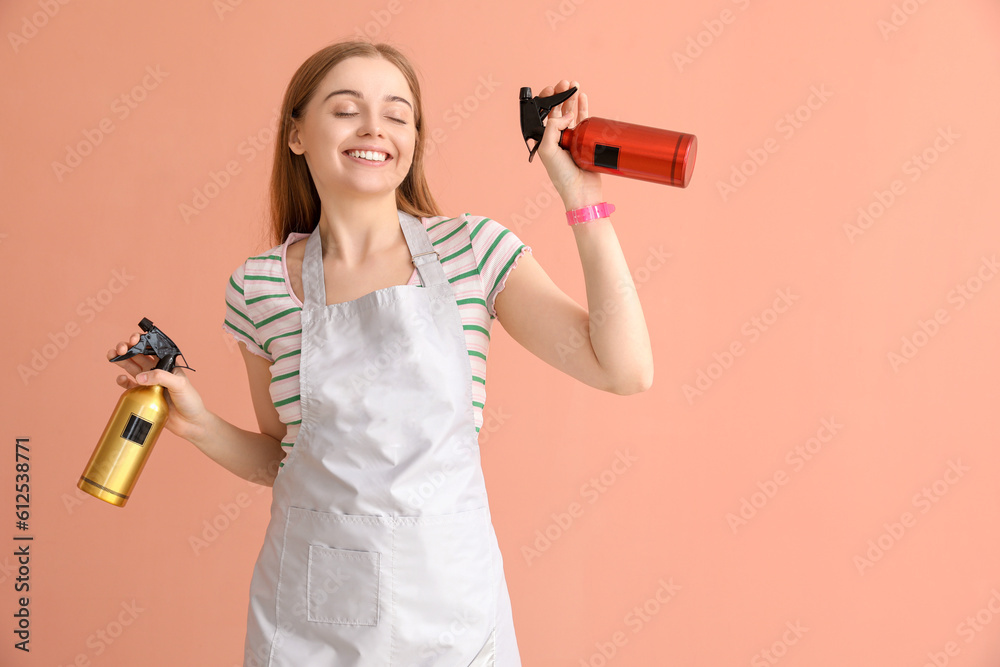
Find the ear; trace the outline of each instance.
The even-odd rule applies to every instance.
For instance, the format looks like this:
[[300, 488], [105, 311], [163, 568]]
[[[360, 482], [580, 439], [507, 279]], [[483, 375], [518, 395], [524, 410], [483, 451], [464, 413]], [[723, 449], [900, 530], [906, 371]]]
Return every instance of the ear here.
[[295, 120], [293, 118], [292, 127], [289, 133], [288, 145], [292, 152], [298, 155], [302, 155], [304, 152], [299, 136], [299, 131]]

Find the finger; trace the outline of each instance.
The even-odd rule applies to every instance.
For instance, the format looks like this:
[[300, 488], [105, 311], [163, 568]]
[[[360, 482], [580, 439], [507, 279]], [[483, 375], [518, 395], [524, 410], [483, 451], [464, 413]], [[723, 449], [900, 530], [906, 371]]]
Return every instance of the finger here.
[[121, 368], [133, 376], [141, 372], [151, 369], [158, 362], [146, 355], [137, 355], [130, 358], [113, 362]]
[[577, 116], [579, 122], [581, 122], [589, 117], [589, 102], [586, 94], [582, 93], [580, 96], [579, 105], [579, 110]]
[[179, 371], [179, 373], [172, 373], [162, 369], [155, 369], [137, 374], [135, 379], [139, 384], [146, 385], [160, 385], [169, 390], [177, 391], [183, 388], [187, 381], [183, 371]]
[[[566, 100], [561, 103], [560, 108], [560, 115], [567, 115], [573, 111], [575, 103], [575, 93]], [[570, 80], [563, 79], [556, 85], [556, 93], [563, 93], [569, 90], [572, 86]]]
[[116, 383], [122, 387], [126, 389], [130, 389], [139, 385], [127, 375], [119, 375], [116, 379]]
[[554, 144], [558, 144], [561, 131], [567, 128], [576, 119], [571, 113], [570, 115], [554, 117], [546, 126], [542, 142], [548, 148]]

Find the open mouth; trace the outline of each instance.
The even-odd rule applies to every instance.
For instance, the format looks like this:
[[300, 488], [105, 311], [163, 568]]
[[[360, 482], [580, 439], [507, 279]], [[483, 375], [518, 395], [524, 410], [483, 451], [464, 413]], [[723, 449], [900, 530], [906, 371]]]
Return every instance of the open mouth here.
[[374, 151], [350, 150], [352, 151], [345, 151], [344, 154], [350, 157], [363, 162], [372, 164], [383, 163], [392, 159], [392, 157], [385, 153]]

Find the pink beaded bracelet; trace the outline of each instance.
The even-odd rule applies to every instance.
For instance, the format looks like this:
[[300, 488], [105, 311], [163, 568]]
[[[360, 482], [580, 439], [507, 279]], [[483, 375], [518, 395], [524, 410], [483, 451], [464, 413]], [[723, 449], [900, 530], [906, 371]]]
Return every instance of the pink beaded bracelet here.
[[585, 206], [580, 208], [571, 210], [566, 212], [568, 224], [573, 225], [587, 222], [591, 220], [608, 217], [615, 209], [615, 205], [603, 202], [598, 204]]

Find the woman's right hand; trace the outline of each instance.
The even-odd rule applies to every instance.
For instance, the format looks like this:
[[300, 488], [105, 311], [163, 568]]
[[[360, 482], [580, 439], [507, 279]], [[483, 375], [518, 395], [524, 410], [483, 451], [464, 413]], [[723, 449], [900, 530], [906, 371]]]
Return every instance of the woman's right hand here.
[[[191, 440], [203, 433], [209, 414], [200, 396], [188, 379], [182, 368], [176, 366], [172, 372], [154, 368], [158, 361], [157, 356], [138, 354], [127, 359], [114, 362], [130, 375], [119, 375], [116, 380], [118, 384], [128, 390], [141, 385], [162, 385], [166, 390], [165, 395], [169, 410], [168, 418], [164, 425], [167, 430], [184, 439]], [[108, 360], [125, 353], [139, 342], [141, 333], [133, 333], [128, 341], [121, 341], [107, 353]]]

